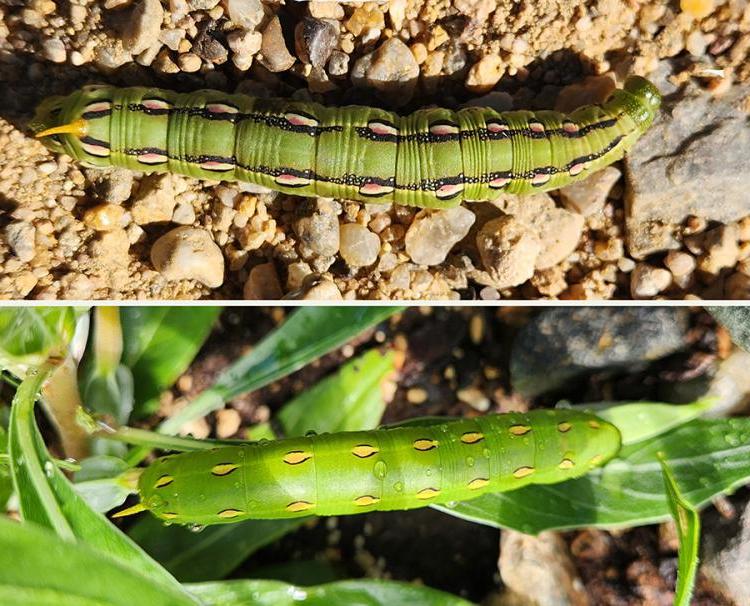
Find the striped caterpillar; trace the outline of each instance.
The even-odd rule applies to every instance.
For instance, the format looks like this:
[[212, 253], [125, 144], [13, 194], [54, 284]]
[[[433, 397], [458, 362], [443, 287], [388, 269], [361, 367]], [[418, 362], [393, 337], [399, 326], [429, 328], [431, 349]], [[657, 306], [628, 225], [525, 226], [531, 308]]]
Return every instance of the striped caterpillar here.
[[368, 431], [334, 433], [282, 439], [160, 457], [142, 472], [138, 481], [140, 503], [114, 515], [118, 517], [145, 510], [170, 523], [205, 525], [252, 519], [292, 518], [308, 515], [345, 515], [377, 510], [407, 509], [471, 499], [485, 493], [513, 490], [529, 484], [550, 484], [581, 476], [615, 456], [621, 447], [618, 428], [591, 414], [572, 410], [537, 410], [525, 414], [511, 413], [457, 420], [426, 426], [404, 426]]
[[583, 107], [567, 115], [552, 111], [521, 111], [497, 112], [488, 108], [468, 107], [455, 112], [447, 109], [423, 109], [403, 117], [380, 109], [357, 106], [334, 108], [311, 103], [271, 100], [207, 90], [183, 94], [154, 88], [89, 86], [66, 97], [52, 97], [41, 103], [31, 127], [52, 151], [64, 152], [89, 167], [117, 166], [147, 172], [174, 172], [198, 178], [247, 182], [290, 194], [331, 197], [433, 208], [447, 208], [468, 200], [490, 200], [505, 192], [518, 194], [551, 190], [585, 178], [588, 174], [621, 158], [651, 124], [662, 101], [656, 88], [644, 78], [633, 76], [603, 104]]

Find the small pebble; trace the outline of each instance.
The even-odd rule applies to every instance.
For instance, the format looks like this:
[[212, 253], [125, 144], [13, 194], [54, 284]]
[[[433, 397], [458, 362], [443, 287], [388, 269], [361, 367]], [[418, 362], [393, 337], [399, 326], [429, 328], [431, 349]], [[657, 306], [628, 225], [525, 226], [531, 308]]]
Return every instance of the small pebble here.
[[121, 228], [125, 211], [122, 206], [115, 204], [101, 204], [87, 210], [83, 218], [86, 225], [97, 231], [109, 231]]
[[380, 240], [378, 236], [365, 227], [355, 223], [341, 225], [340, 232], [340, 251], [341, 255], [348, 264], [353, 267], [361, 267], [371, 265], [376, 261], [380, 247]]
[[274, 263], [268, 262], [256, 266], [251, 269], [243, 290], [243, 298], [246, 300], [264, 300], [269, 301], [282, 299], [283, 294]]
[[436, 265], [443, 262], [453, 246], [467, 235], [476, 218], [473, 212], [462, 206], [453, 208], [433, 211], [423, 210], [416, 215], [405, 236], [405, 248], [407, 253], [415, 263], [423, 265]]
[[646, 263], [638, 263], [631, 274], [631, 293], [633, 297], [637, 299], [652, 298], [668, 288], [672, 281], [672, 276], [668, 270], [661, 268], [657, 268]]
[[155, 242], [151, 250], [151, 260], [155, 268], [165, 277], [170, 280], [189, 279], [197, 280], [210, 288], [216, 288], [224, 282], [224, 259], [220, 249], [213, 240], [208, 232], [202, 229], [183, 226], [169, 231]]

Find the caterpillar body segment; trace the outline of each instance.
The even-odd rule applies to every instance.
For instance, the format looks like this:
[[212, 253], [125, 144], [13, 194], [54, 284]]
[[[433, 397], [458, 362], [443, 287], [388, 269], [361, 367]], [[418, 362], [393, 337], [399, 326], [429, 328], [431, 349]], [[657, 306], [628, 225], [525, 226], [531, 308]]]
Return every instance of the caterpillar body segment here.
[[622, 157], [653, 121], [661, 101], [658, 91], [647, 80], [633, 76], [601, 106], [586, 106], [567, 115], [550, 111], [501, 111], [472, 107], [459, 110], [423, 109], [403, 117], [384, 110], [360, 106], [326, 107], [318, 104], [259, 98], [208, 90], [185, 93], [149, 88], [87, 87], [66, 97], [53, 97], [40, 104], [32, 128], [52, 150], [66, 153], [89, 167], [117, 166], [147, 172], [173, 172], [205, 179], [249, 182], [283, 192], [306, 196], [323, 196], [436, 208], [452, 207], [466, 200], [490, 200], [505, 192], [518, 194], [551, 190], [583, 178]]
[[138, 482], [141, 504], [121, 513], [125, 515], [146, 509], [161, 519], [173, 523], [206, 525], [250, 519], [292, 518], [310, 515], [345, 515], [377, 510], [397, 510], [471, 499], [485, 493], [513, 490], [527, 485], [554, 483], [581, 476], [615, 456], [621, 447], [619, 430], [594, 415], [570, 410], [501, 414], [422, 427], [412, 426], [357, 432], [346, 432], [285, 439], [161, 457], [143, 471]]

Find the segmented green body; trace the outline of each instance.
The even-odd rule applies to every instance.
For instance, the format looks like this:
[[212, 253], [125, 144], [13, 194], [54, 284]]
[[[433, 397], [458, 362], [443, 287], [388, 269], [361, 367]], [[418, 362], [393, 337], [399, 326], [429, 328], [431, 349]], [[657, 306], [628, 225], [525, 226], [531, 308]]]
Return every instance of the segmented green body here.
[[138, 488], [142, 506], [164, 520], [177, 523], [206, 525], [252, 518], [288, 518], [309, 515], [342, 515], [378, 510], [411, 509], [431, 504], [472, 499], [484, 493], [513, 490], [532, 483], [549, 484], [580, 476], [614, 457], [621, 447], [618, 428], [593, 415], [571, 410], [547, 410], [486, 416], [423, 427], [407, 426], [376, 430], [315, 435], [167, 456], [157, 460], [140, 475]]
[[504, 192], [520, 194], [554, 189], [578, 180], [621, 158], [652, 122], [661, 101], [658, 91], [644, 78], [632, 77], [601, 106], [585, 106], [568, 115], [552, 111], [513, 111], [500, 113], [488, 108], [468, 107], [455, 112], [445, 109], [424, 109], [403, 117], [384, 110], [355, 106], [335, 108], [311, 103], [259, 98], [207, 90], [184, 94], [149, 88], [87, 87], [68, 96], [51, 98], [40, 106], [33, 127], [37, 131], [77, 122], [80, 131], [50, 136], [45, 140], [52, 149], [63, 151], [89, 167], [117, 166], [147, 172], [174, 172], [199, 178], [249, 182], [279, 191], [303, 196], [323, 196], [436, 208], [455, 206], [465, 200], [489, 200]]

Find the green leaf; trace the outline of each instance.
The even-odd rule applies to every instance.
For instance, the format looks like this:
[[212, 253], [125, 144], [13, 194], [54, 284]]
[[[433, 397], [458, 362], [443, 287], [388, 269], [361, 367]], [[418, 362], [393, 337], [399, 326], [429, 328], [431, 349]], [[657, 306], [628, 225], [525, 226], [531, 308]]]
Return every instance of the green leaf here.
[[150, 515], [146, 515], [138, 520], [129, 531], [130, 537], [143, 548], [168, 571], [182, 582], [223, 578], [257, 550], [273, 542], [301, 525], [300, 520], [254, 520], [231, 524], [209, 526], [196, 533], [184, 527], [176, 526], [165, 527], [162, 521]]
[[301, 368], [306, 364], [340, 346], [364, 330], [382, 321], [400, 309], [395, 307], [305, 307], [298, 310], [247, 354], [240, 358], [220, 375], [212, 387], [202, 393], [187, 406], [161, 425], [160, 432], [174, 434], [185, 424], [218, 409], [228, 400], [266, 385]]
[[8, 500], [13, 492], [13, 485], [10, 467], [8, 451], [8, 438], [6, 430], [0, 425], [0, 515], [4, 512]]
[[62, 355], [74, 335], [76, 323], [76, 310], [70, 307], [9, 307], [0, 309], [0, 367], [23, 379], [28, 368], [39, 366], [51, 355]]
[[250, 604], [254, 606], [410, 606], [417, 604], [424, 606], [470, 606], [471, 603], [452, 595], [429, 588], [398, 582], [369, 579], [343, 581], [311, 587], [300, 587], [277, 581], [249, 580], [219, 582], [188, 585], [188, 589], [210, 606], [244, 606]]
[[82, 543], [65, 541], [47, 530], [31, 524], [19, 524], [0, 518], [0, 602], [5, 606], [129, 606], [135, 604], [147, 604], [151, 606], [194, 606], [199, 602], [178, 586], [164, 586], [146, 572], [139, 572], [119, 562], [109, 553], [95, 549]]
[[11, 470], [23, 520], [51, 529], [62, 538], [71, 542], [79, 540], [116, 558], [124, 565], [147, 574], [154, 582], [158, 582], [169, 591], [180, 586], [162, 567], [149, 557], [130, 539], [118, 530], [100, 514], [90, 509], [50, 458], [34, 420], [34, 407], [35, 399], [45, 379], [55, 366], [47, 364], [38, 370], [30, 371], [17, 391], [12, 405], [9, 436]]
[[[150, 515], [139, 520], [130, 531], [131, 536], [181, 581], [198, 581], [215, 579], [224, 577], [255, 551], [300, 526], [302, 520], [252, 520], [230, 525], [210, 526], [197, 533], [175, 526], [166, 527]], [[279, 417], [286, 419], [285, 428], [288, 436], [299, 436], [311, 429], [321, 432], [370, 429], [378, 425], [385, 406], [381, 391], [381, 382], [394, 371], [392, 354], [381, 355], [378, 351], [370, 351], [340, 368], [338, 372], [321, 381], [280, 411]], [[292, 414], [286, 412], [292, 406]]]
[[166, 307], [120, 307], [124, 346], [122, 362], [131, 369], [134, 378], [136, 413], [141, 416], [153, 412], [156, 408], [160, 393], [171, 386], [188, 367], [210, 333], [222, 308], [198, 306], [170, 306]]
[[620, 431], [623, 445], [635, 443], [664, 433], [678, 426], [697, 418], [716, 404], [716, 398], [705, 398], [692, 403], [676, 405], [650, 402], [621, 403], [613, 404], [607, 403], [575, 406], [575, 409], [590, 410], [605, 420], [615, 425]]
[[331, 432], [375, 429], [382, 417], [385, 407], [381, 390], [384, 379], [395, 371], [392, 351], [382, 355], [378, 350], [371, 350], [361, 356], [345, 364], [336, 374], [324, 379], [311, 388], [304, 391], [285, 406], [277, 416], [287, 436], [296, 436], [303, 435], [308, 431]]
[[729, 306], [725, 307], [714, 306], [706, 308], [720, 324], [727, 328], [731, 335], [732, 339], [738, 346], [747, 351], [750, 351], [750, 307], [744, 306]]
[[662, 453], [658, 453], [663, 475], [670, 510], [678, 532], [679, 544], [677, 585], [675, 595], [674, 606], [689, 606], [699, 563], [700, 519], [698, 512], [683, 496], [672, 472]]
[[123, 460], [112, 456], [99, 455], [85, 459], [81, 463], [80, 469], [74, 475], [74, 487], [77, 493], [82, 496], [89, 506], [96, 511], [104, 513], [123, 504], [132, 491], [119, 476], [127, 472], [129, 467]]
[[669, 518], [670, 512], [665, 497], [661, 469], [656, 457], [658, 452], [664, 452], [670, 467], [679, 475], [684, 498], [695, 507], [701, 507], [723, 492], [729, 492], [750, 481], [750, 418], [714, 420], [697, 419], [664, 434], [623, 448], [618, 458], [582, 478], [549, 486], [531, 486], [510, 492], [485, 495], [474, 500], [459, 503], [453, 508], [442, 506], [435, 507], [456, 516], [492, 526], [513, 528], [531, 534], [552, 529], [569, 529], [587, 526], [606, 527], [629, 527], [662, 521]]

